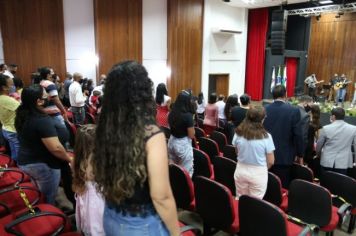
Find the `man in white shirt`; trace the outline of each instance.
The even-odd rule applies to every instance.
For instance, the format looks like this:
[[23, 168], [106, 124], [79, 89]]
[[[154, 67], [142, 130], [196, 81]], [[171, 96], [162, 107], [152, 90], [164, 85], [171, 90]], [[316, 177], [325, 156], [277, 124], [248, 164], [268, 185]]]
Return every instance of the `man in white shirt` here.
[[218, 115], [219, 121], [220, 123], [218, 124], [224, 124], [225, 126], [226, 121], [226, 117], [224, 112], [225, 106], [224, 97], [225, 99], [224, 95], [220, 94], [218, 98], [218, 101], [215, 103], [218, 108]]
[[85, 111], [84, 104], [85, 106], [86, 97], [83, 93], [82, 88], [80, 83], [83, 81], [83, 76], [79, 73], [74, 73], [73, 76], [73, 81], [71, 85], [69, 87], [69, 96], [71, 108], [72, 114], [73, 112], [73, 119], [75, 124], [80, 125], [84, 124], [85, 116]]

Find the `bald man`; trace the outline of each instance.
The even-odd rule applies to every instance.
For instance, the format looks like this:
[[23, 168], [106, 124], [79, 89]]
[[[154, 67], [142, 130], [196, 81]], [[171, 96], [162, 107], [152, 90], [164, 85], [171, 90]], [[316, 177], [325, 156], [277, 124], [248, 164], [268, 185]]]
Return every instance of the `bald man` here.
[[86, 97], [82, 90], [81, 84], [83, 80], [83, 76], [79, 73], [74, 73], [73, 76], [73, 81], [71, 85], [69, 87], [69, 96], [71, 108], [71, 110], [73, 114], [73, 118], [74, 122], [76, 125], [80, 125], [84, 124], [85, 116], [85, 105]]

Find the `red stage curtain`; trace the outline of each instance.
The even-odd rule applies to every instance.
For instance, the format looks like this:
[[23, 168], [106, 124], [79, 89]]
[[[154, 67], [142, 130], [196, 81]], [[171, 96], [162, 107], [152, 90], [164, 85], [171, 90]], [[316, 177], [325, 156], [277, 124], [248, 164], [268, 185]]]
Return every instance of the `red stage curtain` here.
[[257, 9], [249, 10], [248, 23], [247, 53], [246, 64], [245, 91], [250, 95], [252, 100], [261, 100], [263, 95], [264, 68], [265, 62], [265, 58], [266, 38], [268, 26], [268, 8], [263, 8], [261, 9]]
[[298, 63], [297, 58], [286, 58], [287, 74], [287, 96], [289, 97], [293, 97], [294, 95], [295, 85], [297, 73], [297, 69]]

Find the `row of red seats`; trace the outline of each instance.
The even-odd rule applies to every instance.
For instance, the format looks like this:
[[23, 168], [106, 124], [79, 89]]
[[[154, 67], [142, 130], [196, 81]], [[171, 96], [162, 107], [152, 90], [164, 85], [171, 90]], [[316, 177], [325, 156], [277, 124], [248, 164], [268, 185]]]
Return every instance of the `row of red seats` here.
[[71, 227], [70, 222], [66, 215], [59, 209], [49, 204], [45, 204], [44, 198], [41, 193], [35, 185], [31, 183], [30, 177], [21, 171], [8, 156], [4, 154], [0, 154], [0, 235], [52, 235], [82, 235], [75, 232], [71, 232]]
[[[230, 190], [231, 195], [235, 195], [235, 186], [233, 176], [236, 165], [236, 161], [222, 157], [224, 154], [220, 151], [222, 146], [224, 148], [227, 146], [226, 139], [223, 134], [217, 131], [213, 132], [210, 137], [207, 137], [202, 129], [195, 127], [198, 142], [193, 146], [201, 149], [201, 150], [194, 148], [194, 172], [193, 179], [195, 183], [198, 176], [204, 176], [210, 180], [218, 182]], [[351, 214], [348, 232], [352, 232], [355, 225], [355, 210], [356, 203], [352, 203], [352, 199], [356, 199], [356, 188], [352, 191], [349, 186], [355, 186], [355, 180], [349, 177], [333, 173], [326, 173], [323, 179], [328, 178], [328, 181], [321, 182], [335, 194], [336, 193], [341, 196], [349, 195], [347, 199], [342, 206], [338, 208], [333, 206], [327, 202], [320, 210], [324, 209], [328, 214], [321, 213], [328, 220], [324, 220], [323, 224], [319, 224], [322, 230], [331, 234], [336, 227], [341, 224], [345, 214]], [[187, 210], [195, 210], [195, 204], [194, 191], [193, 182], [188, 180], [189, 174], [185, 177], [180, 179], [180, 183], [172, 183], [172, 187], [175, 195], [178, 206]], [[268, 188], [264, 199], [279, 207], [285, 212], [290, 212], [288, 208], [288, 191], [282, 188], [279, 178], [273, 174], [269, 172]], [[298, 164], [294, 164], [292, 170], [292, 179], [301, 179], [313, 184], [314, 179], [313, 172], [307, 167]], [[348, 183], [342, 191], [339, 189], [335, 189], [335, 186], [340, 186], [340, 183], [330, 187], [331, 179], [336, 178], [341, 183], [346, 181]], [[326, 199], [332, 199], [332, 196], [327, 189], [314, 184], [314, 187], [323, 188], [324, 195], [330, 197]], [[301, 205], [300, 209], [309, 209]], [[236, 158], [237, 155], [232, 154], [231, 156]], [[185, 189], [180, 187], [185, 185]], [[165, 131], [167, 136], [167, 127]], [[305, 215], [301, 215], [303, 219]], [[173, 186], [179, 186], [178, 188]], [[185, 201], [181, 201], [185, 198]], [[313, 220], [308, 222], [314, 222]]]

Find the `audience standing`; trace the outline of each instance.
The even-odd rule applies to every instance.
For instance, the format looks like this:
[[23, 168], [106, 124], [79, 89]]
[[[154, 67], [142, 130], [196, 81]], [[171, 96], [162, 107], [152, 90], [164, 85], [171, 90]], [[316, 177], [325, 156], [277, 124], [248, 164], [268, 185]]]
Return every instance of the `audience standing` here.
[[337, 108], [332, 109], [330, 118], [331, 124], [325, 126], [321, 129], [318, 141], [317, 140], [316, 152], [321, 155], [321, 161], [320, 163], [323, 169], [324, 170], [337, 172], [346, 175], [347, 173], [347, 169], [352, 167], [353, 163], [352, 158], [351, 146], [354, 145], [354, 150], [356, 150], [356, 127], [345, 122], [344, 121], [345, 113], [344, 109], [340, 107], [335, 107]]
[[236, 147], [238, 155], [238, 160], [234, 176], [236, 188], [236, 196], [247, 195], [253, 196], [262, 199], [266, 191], [268, 178], [268, 169], [274, 164], [274, 152], [275, 148], [271, 135], [267, 132], [263, 126], [263, 121], [265, 118], [265, 111], [263, 107], [257, 107], [247, 110], [246, 118], [237, 128], [233, 141], [233, 145]]
[[94, 178], [98, 189], [104, 197], [106, 202], [104, 211], [103, 226], [106, 235], [170, 235], [175, 236], [179, 235], [179, 231], [176, 207], [169, 180], [167, 151], [165, 136], [155, 122], [155, 103], [152, 93], [152, 83], [145, 68], [136, 62], [126, 61], [113, 66], [107, 77], [101, 114], [96, 132], [96, 146], [94, 151], [93, 166]]
[[218, 107], [218, 111], [219, 125], [220, 123], [223, 127], [225, 125], [227, 117], [226, 117], [224, 112], [226, 103], [224, 101], [225, 98], [224, 95], [220, 94], [218, 98], [218, 102], [217, 100], [216, 105]]
[[300, 120], [298, 125], [302, 128], [301, 129], [303, 140], [303, 157], [307, 145], [308, 143], [308, 133], [310, 120], [310, 116], [309, 113], [311, 109], [311, 105], [313, 105], [313, 98], [307, 95], [303, 95], [298, 98], [299, 103], [298, 104], [297, 108], [299, 109], [300, 115]]
[[156, 89], [156, 97], [155, 97], [157, 108], [156, 120], [158, 125], [160, 126], [169, 127], [168, 120], [169, 106], [170, 108], [171, 99], [168, 95], [168, 92], [165, 84], [163, 83], [159, 83]]
[[315, 149], [316, 140], [317, 142], [319, 135], [319, 131], [322, 127], [320, 123], [320, 107], [317, 105], [311, 105], [310, 108], [310, 120], [308, 126], [307, 144], [306, 147], [304, 157], [304, 161], [313, 171], [315, 176], [319, 176], [320, 169], [316, 162], [314, 158], [316, 154]]
[[232, 109], [231, 114], [231, 119], [235, 127], [239, 126], [240, 124], [244, 119], [248, 110], [250, 107], [250, 98], [248, 94], [244, 94], [240, 96], [240, 100], [241, 106], [236, 106]]
[[76, 135], [76, 143], [74, 152], [75, 156], [73, 171], [73, 190], [76, 194], [76, 210], [75, 208], [77, 230], [84, 233], [84, 235], [102, 236], [105, 235], [103, 227], [103, 215], [105, 203], [101, 195], [96, 190], [96, 186], [94, 180], [92, 165], [94, 146], [95, 148], [95, 131], [96, 125], [88, 124], [79, 128]]
[[197, 103], [197, 110], [196, 110], [198, 118], [203, 120], [204, 119], [204, 115], [205, 111], [206, 103], [204, 99], [204, 96], [202, 92], [200, 92], [198, 96]]
[[85, 105], [86, 97], [83, 92], [80, 84], [83, 80], [83, 76], [79, 73], [74, 73], [73, 76], [73, 81], [69, 88], [69, 95], [71, 107], [71, 111], [73, 112], [73, 120], [76, 125], [83, 125], [85, 120]]
[[68, 73], [66, 75], [66, 79], [65, 79], [63, 87], [64, 91], [63, 100], [63, 105], [67, 107], [70, 107], [69, 92], [69, 88], [73, 81], [72, 75]]
[[300, 125], [299, 126], [300, 117], [300, 113], [299, 109], [285, 102], [286, 96], [286, 88], [282, 85], [278, 85], [273, 88], [272, 94], [274, 99], [274, 102], [266, 107], [266, 117], [264, 123], [265, 128], [272, 136], [275, 147], [275, 163], [271, 170], [273, 172], [281, 179], [283, 187], [288, 189], [290, 180], [290, 170], [293, 163], [296, 159], [301, 163], [303, 154], [303, 138]]
[[216, 103], [216, 98], [217, 98], [215, 93], [211, 93], [209, 97], [208, 103], [205, 109], [205, 115], [203, 123], [205, 132], [208, 136], [209, 135], [218, 127], [219, 127], [218, 108], [215, 103]]
[[20, 143], [18, 159], [18, 166], [25, 172], [30, 175], [46, 198], [47, 203], [54, 204], [60, 180], [61, 172], [60, 170], [63, 160], [67, 166], [72, 160], [67, 153], [61, 142], [65, 138], [61, 130], [49, 116], [45, 113], [45, 105], [48, 98], [47, 94], [41, 86], [36, 84], [24, 89], [22, 95], [22, 103], [17, 110], [16, 114], [15, 125]]
[[8, 141], [10, 148], [11, 154], [11, 158], [16, 161], [18, 156], [19, 147], [19, 143], [16, 131], [14, 124], [15, 124], [16, 110], [20, 104], [17, 100], [9, 96], [10, 88], [13, 82], [11, 78], [4, 74], [0, 74], [0, 121], [2, 125], [2, 132], [4, 139]]
[[191, 101], [191, 96], [188, 92], [184, 90], [178, 94], [177, 98], [169, 115], [168, 119], [171, 130], [171, 135], [168, 142], [168, 149], [169, 159], [174, 163], [181, 166], [186, 169], [190, 176], [192, 176], [194, 171], [193, 164], [193, 157], [192, 140], [195, 134], [193, 116], [193, 111]]

